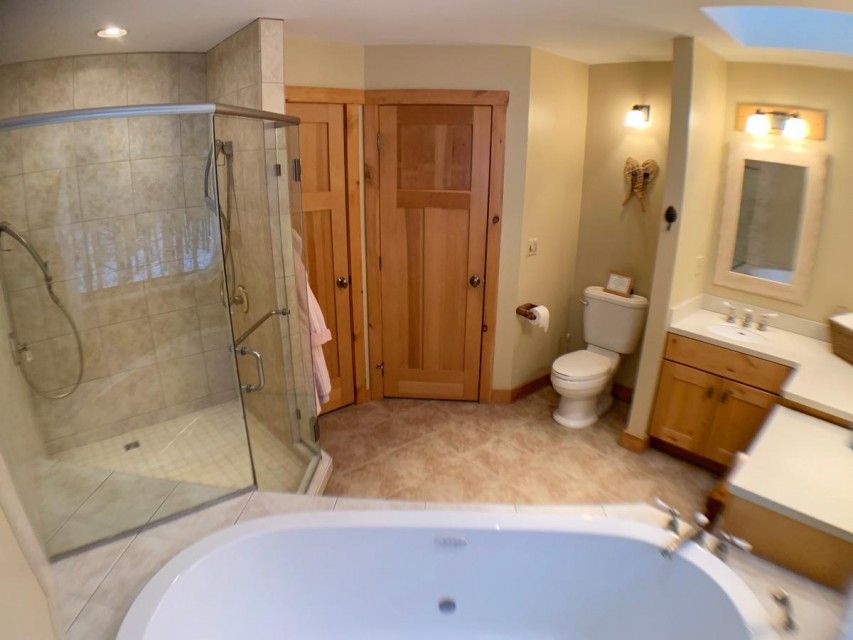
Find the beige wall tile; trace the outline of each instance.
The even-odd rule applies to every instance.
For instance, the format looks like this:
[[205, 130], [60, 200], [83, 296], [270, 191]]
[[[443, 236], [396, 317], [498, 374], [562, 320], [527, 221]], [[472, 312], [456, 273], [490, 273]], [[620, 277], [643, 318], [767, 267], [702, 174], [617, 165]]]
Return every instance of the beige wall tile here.
[[129, 269], [134, 263], [136, 248], [136, 228], [133, 216], [117, 217], [84, 223], [84, 230], [87, 264], [84, 269], [90, 274], [110, 273]]
[[103, 346], [106, 352], [106, 360], [108, 369], [111, 374], [142, 367], [155, 362], [155, 347], [148, 317], [107, 326], [100, 329]]
[[234, 355], [228, 347], [221, 347], [214, 350], [205, 352], [204, 355], [207, 376], [211, 393], [238, 389], [238, 385]]
[[221, 260], [218, 256], [214, 258], [212, 266], [194, 274], [194, 291], [196, 304], [203, 305], [214, 303], [221, 303], [221, 288], [223, 280], [221, 265]]
[[16, 242], [5, 236], [0, 241], [0, 275], [2, 275], [2, 284], [9, 292], [39, 286], [43, 281], [43, 276], [27, 251]]
[[61, 226], [29, 231], [28, 236], [29, 240], [47, 262], [52, 276], [57, 280], [66, 280], [86, 275], [87, 259], [86, 242], [85, 235], [82, 225], [78, 224]]
[[32, 172], [57, 168], [70, 167], [76, 165], [76, 156], [74, 150], [74, 140], [73, 125], [69, 123], [65, 123], [25, 128], [20, 130], [20, 137], [22, 148], [23, 172]]
[[73, 59], [74, 97], [74, 108], [82, 108], [127, 105], [127, 56], [123, 54], [111, 54], [109, 55], [79, 56]]
[[260, 19], [259, 23], [260, 33], [261, 67], [261, 82], [284, 83], [284, 44], [283, 21], [270, 19]]
[[25, 204], [24, 180], [22, 175], [18, 175], [0, 178], [0, 219], [5, 220], [13, 224], [20, 231], [25, 231], [28, 227]]
[[179, 54], [169, 53], [136, 53], [127, 55], [127, 103], [132, 105], [138, 104], [179, 103], [180, 69], [180, 63]]
[[167, 276], [149, 279], [144, 283], [148, 313], [153, 315], [195, 306], [194, 283], [191, 274], [179, 274], [177, 275]]
[[180, 126], [178, 116], [150, 116], [146, 117], [128, 118], [128, 124], [130, 144], [130, 155], [131, 159], [150, 158], [156, 158], [181, 155], [181, 143]]
[[181, 162], [179, 158], [162, 158], [139, 160], [133, 160], [132, 165], [133, 191], [135, 205], [137, 213], [180, 208], [184, 207], [184, 194]]
[[200, 207], [204, 206], [205, 170], [207, 159], [205, 156], [184, 156], [182, 159], [182, 167], [183, 173], [185, 201], [187, 207]]
[[0, 65], [0, 118], [5, 118], [14, 117], [20, 115], [19, 102], [19, 73], [21, 64], [8, 64], [6, 65]]
[[99, 325], [107, 325], [139, 318], [147, 315], [144, 282], [133, 280], [133, 270], [114, 272], [115, 281], [109, 286], [105, 286], [95, 293], [96, 299], [95, 306]]
[[74, 123], [76, 155], [78, 164], [86, 164], [121, 161], [130, 159], [127, 118], [112, 118], [102, 120], [82, 121]]
[[266, 82], [261, 85], [262, 109], [266, 111], [270, 111], [276, 113], [285, 113], [285, 89], [283, 83], [268, 83]]
[[207, 93], [207, 81], [206, 77], [207, 59], [205, 54], [179, 54], [180, 73], [179, 92], [179, 99], [181, 103], [205, 102], [208, 100]]
[[105, 399], [103, 406], [105, 410], [116, 412], [112, 415], [111, 420], [127, 418], [155, 410], [164, 406], [162, 386], [157, 365], [152, 365], [125, 372], [109, 378], [111, 382], [110, 394]]
[[178, 210], [161, 211], [136, 214], [137, 244], [137, 258], [141, 264], [148, 265], [171, 262], [183, 259], [184, 249], [184, 241], [185, 217], [183, 208]]
[[78, 178], [80, 187], [81, 209], [83, 219], [88, 220], [107, 218], [132, 214], [134, 205], [131, 177], [131, 162], [123, 161], [80, 166], [78, 170]]
[[29, 229], [36, 229], [68, 224], [79, 221], [81, 217], [77, 171], [73, 168], [67, 168], [24, 174], [24, 182], [27, 220]]
[[156, 348], [156, 358], [160, 362], [191, 355], [202, 352], [202, 344], [198, 317], [195, 306], [182, 310], [151, 316], [150, 321]]
[[51, 59], [24, 63], [20, 65], [19, 91], [20, 111], [21, 115], [64, 110], [73, 108], [72, 71], [72, 60], [68, 57]]
[[0, 131], [0, 177], [16, 175], [23, 173], [21, 138], [21, 130], [14, 130], [12, 131]]
[[198, 354], [187, 357], [163, 362], [158, 364], [162, 381], [166, 404], [172, 405], [208, 395], [208, 387], [204, 356], [203, 354]]
[[207, 155], [210, 145], [210, 117], [207, 115], [184, 115], [180, 117], [181, 139], [181, 155]]
[[228, 319], [228, 313], [222, 303], [217, 301], [213, 303], [201, 305], [197, 308], [202, 344], [205, 351], [227, 346], [230, 341], [230, 335]]
[[84, 330], [97, 327], [101, 324], [98, 319], [98, 313], [96, 291], [92, 291], [94, 277], [82, 277], [54, 283], [54, 291], [69, 311], [78, 329]]

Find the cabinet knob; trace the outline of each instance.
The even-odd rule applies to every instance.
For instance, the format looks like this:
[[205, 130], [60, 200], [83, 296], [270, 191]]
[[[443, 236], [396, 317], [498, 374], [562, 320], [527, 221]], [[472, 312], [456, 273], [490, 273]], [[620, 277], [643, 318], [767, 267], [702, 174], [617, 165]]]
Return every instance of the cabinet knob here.
[[728, 399], [730, 395], [729, 391], [724, 391], [726, 392], [723, 392], [720, 399], [720, 403], [725, 403]]
[[715, 392], [713, 387], [707, 387], [706, 390], [705, 394], [706, 398], [710, 398], [709, 399], [713, 397]]

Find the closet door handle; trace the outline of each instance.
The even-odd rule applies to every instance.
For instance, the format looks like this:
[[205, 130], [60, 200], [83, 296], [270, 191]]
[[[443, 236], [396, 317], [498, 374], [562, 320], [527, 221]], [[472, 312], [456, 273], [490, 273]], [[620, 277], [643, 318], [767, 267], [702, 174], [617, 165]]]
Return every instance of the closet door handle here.
[[345, 289], [347, 288], [349, 283], [349, 279], [347, 277], [341, 276], [336, 279], [336, 285], [338, 288]]
[[481, 280], [479, 276], [475, 275], [473, 275], [469, 280], [470, 285], [475, 288], [479, 286], [481, 282]]

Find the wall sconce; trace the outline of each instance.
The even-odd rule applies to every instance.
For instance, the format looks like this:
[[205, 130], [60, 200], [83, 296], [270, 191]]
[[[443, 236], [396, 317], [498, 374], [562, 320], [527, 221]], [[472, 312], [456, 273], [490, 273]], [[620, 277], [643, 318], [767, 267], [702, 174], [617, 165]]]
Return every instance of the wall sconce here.
[[808, 108], [801, 105], [777, 105], [757, 103], [741, 103], [737, 105], [736, 114], [735, 130], [745, 132], [757, 137], [764, 137], [770, 135], [780, 135], [789, 140], [826, 140], [826, 122], [828, 115], [826, 111]]
[[625, 126], [635, 128], [645, 128], [650, 126], [650, 105], [634, 105], [627, 113], [625, 119]]

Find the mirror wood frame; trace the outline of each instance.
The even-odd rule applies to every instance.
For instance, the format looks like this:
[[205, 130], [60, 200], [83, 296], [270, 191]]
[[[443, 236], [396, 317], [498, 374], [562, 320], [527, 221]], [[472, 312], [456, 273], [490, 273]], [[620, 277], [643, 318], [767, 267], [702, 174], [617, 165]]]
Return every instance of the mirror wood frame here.
[[[819, 150], [741, 143], [732, 146], [729, 156], [714, 280], [714, 284], [798, 304], [805, 304], [812, 276], [819, 235], [822, 212], [826, 169], [826, 154]], [[805, 190], [801, 212], [802, 217], [795, 255], [794, 270], [791, 283], [784, 283], [731, 271], [737, 235], [741, 205], [744, 171], [747, 160], [752, 160], [798, 166], [807, 168]]]

